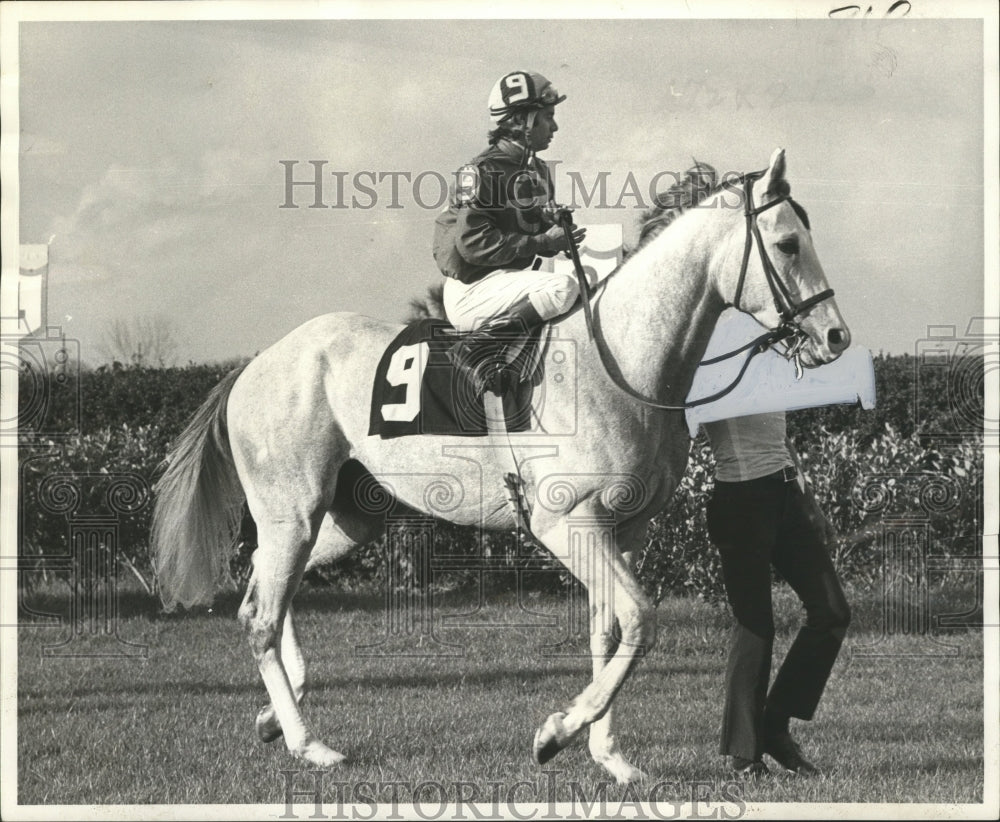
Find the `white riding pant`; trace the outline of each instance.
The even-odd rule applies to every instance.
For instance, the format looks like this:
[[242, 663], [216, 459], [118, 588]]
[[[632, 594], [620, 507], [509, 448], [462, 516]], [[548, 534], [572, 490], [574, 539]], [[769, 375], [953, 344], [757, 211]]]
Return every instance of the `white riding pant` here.
[[443, 302], [448, 319], [456, 329], [463, 332], [474, 331], [488, 321], [504, 312], [525, 295], [543, 320], [548, 320], [567, 312], [579, 297], [579, 284], [572, 274], [547, 272], [528, 269], [499, 269], [472, 283], [465, 284], [453, 278], [447, 278], [443, 290]]

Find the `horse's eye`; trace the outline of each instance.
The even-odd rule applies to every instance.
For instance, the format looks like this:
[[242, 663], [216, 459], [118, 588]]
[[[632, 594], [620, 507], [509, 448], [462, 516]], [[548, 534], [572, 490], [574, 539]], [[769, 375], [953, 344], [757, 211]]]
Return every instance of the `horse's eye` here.
[[794, 238], [784, 240], [780, 241], [776, 244], [778, 249], [784, 254], [791, 256], [799, 253], [799, 244], [798, 239]]

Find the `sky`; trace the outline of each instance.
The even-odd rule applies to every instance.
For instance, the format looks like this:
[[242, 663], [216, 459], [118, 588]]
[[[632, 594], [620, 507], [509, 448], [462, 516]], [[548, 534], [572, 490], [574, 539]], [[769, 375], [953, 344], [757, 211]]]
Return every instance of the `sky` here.
[[[178, 343], [177, 361], [210, 361], [255, 354], [318, 313], [347, 310], [398, 322], [411, 299], [440, 278], [430, 252], [442, 181], [485, 147], [488, 93], [499, 76], [515, 68], [541, 71], [569, 98], [557, 108], [558, 132], [544, 158], [556, 164], [557, 200], [570, 202], [575, 174], [589, 188], [604, 174], [607, 197], [577, 211], [578, 223], [619, 223], [630, 239], [656, 173], [684, 170], [697, 158], [727, 172], [764, 168], [774, 148], [785, 147], [793, 196], [809, 210], [815, 247], [856, 341], [877, 352], [913, 353], [931, 326], [954, 326], [961, 338], [972, 318], [999, 312], [984, 300], [984, 231], [984, 174], [984, 89], [983, 22], [975, 19], [921, 19], [919, 4], [904, 17], [828, 18], [826, 4], [789, 5], [786, 19], [282, 20], [21, 22], [19, 29], [19, 242], [50, 243], [48, 322], [80, 342], [84, 360], [96, 364], [110, 324], [135, 318], [166, 317]], [[295, 186], [290, 209], [286, 205], [286, 167], [298, 181], [312, 179], [314, 161], [323, 161], [323, 208], [313, 208], [313, 190]]]

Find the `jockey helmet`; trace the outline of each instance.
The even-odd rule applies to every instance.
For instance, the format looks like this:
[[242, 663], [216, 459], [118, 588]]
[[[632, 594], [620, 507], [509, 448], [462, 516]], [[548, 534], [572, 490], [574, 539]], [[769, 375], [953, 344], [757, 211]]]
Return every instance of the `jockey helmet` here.
[[516, 111], [528, 111], [541, 109], [549, 105], [555, 105], [565, 100], [567, 96], [559, 94], [548, 79], [536, 72], [515, 71], [502, 76], [494, 86], [490, 94], [488, 104], [492, 120], [497, 123]]

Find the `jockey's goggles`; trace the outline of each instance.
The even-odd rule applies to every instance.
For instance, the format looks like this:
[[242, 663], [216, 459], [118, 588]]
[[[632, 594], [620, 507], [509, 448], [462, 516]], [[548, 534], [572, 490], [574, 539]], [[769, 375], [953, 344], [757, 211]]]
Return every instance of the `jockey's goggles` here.
[[550, 83], [542, 91], [538, 97], [538, 107], [544, 107], [550, 105], [555, 105], [567, 99], [565, 95], [560, 95]]

